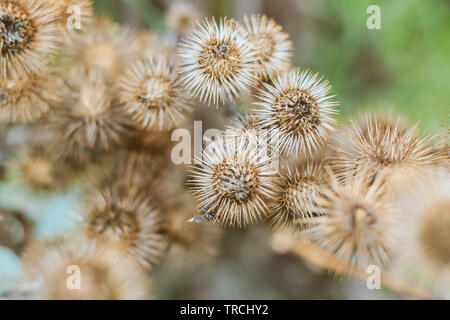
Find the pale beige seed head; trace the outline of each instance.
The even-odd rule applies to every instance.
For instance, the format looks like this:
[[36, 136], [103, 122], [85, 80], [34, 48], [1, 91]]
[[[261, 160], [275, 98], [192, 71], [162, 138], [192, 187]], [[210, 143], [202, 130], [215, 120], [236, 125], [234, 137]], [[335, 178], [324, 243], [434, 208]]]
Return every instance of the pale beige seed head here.
[[201, 16], [201, 9], [192, 3], [188, 1], [181, 0], [177, 0], [170, 3], [167, 13], [167, 21], [172, 30], [179, 34], [183, 34], [190, 30], [194, 26], [196, 22]]

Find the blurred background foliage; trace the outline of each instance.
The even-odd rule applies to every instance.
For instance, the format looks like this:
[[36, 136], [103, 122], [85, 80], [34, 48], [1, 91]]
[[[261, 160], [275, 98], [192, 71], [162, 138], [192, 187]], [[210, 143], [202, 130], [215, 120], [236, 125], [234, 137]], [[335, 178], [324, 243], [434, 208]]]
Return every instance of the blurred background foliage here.
[[[365, 110], [396, 110], [407, 117], [412, 124], [418, 121], [425, 132], [445, 132], [448, 127], [450, 92], [450, 0], [411, 0], [407, 1], [365, 0], [193, 0], [206, 15], [241, 17], [245, 14], [262, 12], [274, 18], [290, 34], [295, 46], [294, 65], [320, 72], [332, 84], [341, 103], [341, 119], [345, 120]], [[394, 294], [384, 291], [368, 291], [364, 283], [339, 279], [314, 268], [294, 257], [275, 253], [268, 247], [269, 231], [263, 226], [257, 226], [242, 230], [227, 230], [220, 257], [213, 265], [199, 269], [181, 272], [163, 264], [154, 271], [156, 297], [164, 299], [216, 299], [254, 299], [395, 298]], [[42, 199], [7, 183], [0, 182], [0, 205], [24, 211], [36, 222], [35, 231], [37, 237], [45, 237], [70, 231], [70, 215], [76, 211], [80, 194], [76, 189], [64, 195], [55, 195]], [[168, 29], [165, 12], [170, 0], [94, 0], [97, 14], [107, 16], [136, 30], [148, 29], [163, 33]], [[12, 288], [20, 273], [19, 259], [10, 250], [0, 248], [0, 291]], [[368, 5], [377, 4], [381, 9], [381, 30], [369, 30], [366, 25]], [[218, 111], [213, 109], [210, 114], [213, 118]]]

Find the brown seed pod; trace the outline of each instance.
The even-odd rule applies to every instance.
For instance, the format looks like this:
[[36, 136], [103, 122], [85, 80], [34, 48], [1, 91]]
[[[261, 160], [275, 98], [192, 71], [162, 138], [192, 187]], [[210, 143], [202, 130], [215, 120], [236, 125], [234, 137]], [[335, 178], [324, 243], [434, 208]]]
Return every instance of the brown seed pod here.
[[330, 180], [329, 187], [323, 189], [317, 202], [323, 209], [325, 214], [315, 219], [315, 225], [306, 231], [306, 235], [320, 247], [333, 254], [346, 263], [350, 263], [363, 269], [370, 265], [376, 265], [381, 268], [387, 267], [391, 261], [393, 255], [393, 251], [398, 240], [396, 233], [398, 218], [386, 187], [385, 179], [381, 176], [372, 181], [368, 176], [360, 175], [351, 177], [340, 183], [334, 174], [330, 174]]
[[0, 2], [0, 69], [1, 77], [3, 81], [14, 79], [19, 79], [30, 74], [38, 74], [46, 64], [46, 60], [50, 54], [54, 53], [59, 41], [58, 37], [56, 13], [53, 6], [45, 0], [4, 0]]
[[139, 60], [132, 65], [120, 80], [120, 91], [119, 98], [124, 105], [124, 108], [130, 115], [138, 125], [144, 128], [150, 128], [162, 130], [167, 129], [169, 130], [180, 124], [184, 117], [184, 113], [192, 111], [188, 100], [179, 80], [177, 70], [175, 64], [164, 57], [149, 57]]
[[198, 97], [205, 103], [218, 105], [225, 102], [227, 98], [231, 100], [239, 97], [244, 92], [248, 92], [255, 81], [256, 77], [255, 73], [254, 54], [248, 41], [248, 36], [239, 23], [231, 19], [223, 18], [218, 24], [213, 17], [212, 20], [206, 19], [193, 30], [181, 43], [179, 51], [181, 77], [184, 83], [194, 96]]
[[161, 217], [159, 212], [153, 207], [149, 198], [147, 190], [134, 184], [128, 183], [132, 180], [124, 179], [113, 182], [107, 181], [99, 186], [97, 190], [89, 194], [85, 202], [86, 209], [85, 210], [86, 214], [83, 218], [83, 232], [89, 237], [118, 249], [134, 258], [139, 264], [146, 268], [154, 264], [158, 263], [165, 252], [166, 242], [161, 233]]
[[331, 99], [335, 96], [330, 94], [332, 89], [330, 85], [319, 76], [308, 71], [301, 72], [295, 69], [288, 72], [281, 73], [272, 79], [273, 85], [265, 83], [264, 90], [260, 90], [258, 94], [259, 101], [255, 102], [254, 116], [258, 127], [269, 131], [271, 136], [278, 140], [277, 147], [281, 153], [310, 155], [325, 143], [336, 121], [331, 116], [338, 112], [335, 108], [338, 104]]
[[197, 159], [202, 163], [194, 168], [189, 184], [198, 201], [199, 208], [203, 215], [225, 226], [242, 227], [255, 222], [268, 214], [267, 200], [274, 197], [274, 182], [277, 164], [272, 162], [263, 147], [257, 148], [255, 144], [249, 143], [248, 137], [236, 138], [229, 136], [225, 136], [207, 144], [203, 154], [203, 159]]
[[[61, 238], [48, 241], [32, 243], [23, 254], [24, 283], [39, 283], [39, 287], [32, 292], [32, 298], [55, 300], [90, 300], [94, 299], [109, 300], [147, 299], [151, 297], [150, 288], [150, 282], [146, 275], [127, 257], [110, 248], [104, 247], [82, 238]], [[77, 274], [81, 279], [78, 283]]]

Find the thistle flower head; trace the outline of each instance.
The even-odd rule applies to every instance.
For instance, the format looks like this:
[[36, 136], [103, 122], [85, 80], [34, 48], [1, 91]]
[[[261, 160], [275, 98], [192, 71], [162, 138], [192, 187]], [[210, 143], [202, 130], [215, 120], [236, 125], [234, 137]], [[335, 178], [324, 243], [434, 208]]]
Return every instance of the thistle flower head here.
[[56, 17], [54, 9], [46, 0], [4, 0], [0, 2], [0, 71], [2, 80], [19, 78], [31, 73], [38, 73], [46, 65], [46, 57], [54, 51], [58, 42]]
[[250, 15], [252, 17], [244, 16], [244, 19], [246, 30], [249, 34], [249, 40], [255, 54], [255, 59], [258, 67], [257, 72], [259, 76], [266, 79], [278, 72], [283, 70], [287, 64], [289, 64], [292, 53], [293, 46], [288, 34], [282, 31], [282, 27], [273, 20], [264, 15]]
[[239, 97], [242, 92], [248, 92], [255, 80], [254, 54], [248, 41], [248, 36], [238, 22], [228, 18], [221, 19], [218, 24], [214, 18], [212, 20], [206, 19], [202, 24], [198, 24], [182, 43], [179, 51], [182, 79], [187, 87], [193, 94], [209, 104], [215, 104], [224, 103], [227, 98], [231, 100]]
[[184, 113], [192, 110], [179, 81], [175, 65], [163, 57], [147, 57], [146, 59], [137, 61], [120, 80], [120, 98], [124, 105], [125, 110], [133, 117], [137, 124], [145, 128], [170, 129], [180, 124], [184, 117]]
[[167, 20], [169, 25], [175, 32], [179, 34], [183, 34], [194, 26], [196, 21], [200, 18], [200, 13], [199, 8], [195, 6], [191, 3], [187, 1], [177, 0], [170, 3], [167, 13]]
[[273, 196], [275, 172], [274, 168], [275, 164], [271, 163], [269, 158], [262, 148], [256, 148], [255, 144], [248, 143], [247, 137], [238, 138], [228, 136], [209, 143], [204, 150], [202, 163], [193, 169], [193, 174], [190, 182], [194, 193], [199, 202], [199, 209], [205, 215], [211, 217], [217, 222], [223, 225], [242, 227], [255, 222], [268, 213], [268, 206], [266, 201]]
[[306, 232], [317, 245], [331, 253], [346, 263], [350, 263], [362, 268], [375, 264], [381, 268], [387, 266], [392, 257], [392, 252], [397, 240], [395, 230], [397, 220], [393, 206], [386, 189], [385, 179], [379, 176], [371, 182], [367, 176], [360, 175], [348, 178], [345, 182], [339, 182], [336, 176], [331, 174], [329, 187], [323, 189], [317, 202], [323, 209], [326, 214], [315, 218], [315, 224]]
[[87, 72], [83, 70], [77, 70], [72, 74], [65, 75], [65, 80], [60, 89], [60, 100], [55, 106], [49, 116], [48, 121], [52, 129], [56, 131], [57, 133], [65, 143], [65, 147], [70, 149], [74, 147], [82, 147], [91, 149], [96, 148], [103, 150], [107, 150], [114, 146], [121, 144], [127, 136], [130, 128], [130, 121], [124, 113], [119, 103], [113, 99], [113, 88], [107, 84], [102, 76], [96, 72]]
[[264, 90], [260, 90], [258, 96], [259, 101], [254, 103], [255, 107], [254, 113], [259, 128], [269, 130], [271, 135], [277, 137], [279, 150], [283, 153], [294, 153], [311, 154], [324, 144], [336, 121], [331, 116], [337, 112], [335, 108], [338, 104], [332, 100], [331, 86], [318, 75], [307, 71], [292, 70], [280, 74], [273, 78], [273, 85], [265, 83]]
[[[150, 284], [145, 274], [127, 257], [113, 250], [80, 238], [63, 238], [42, 242], [36, 242], [30, 245], [26, 250], [23, 257], [24, 283], [43, 281], [33, 294], [38, 299], [63, 300], [89, 300], [93, 299], [108, 300], [146, 299], [150, 297], [149, 288]], [[81, 274], [81, 284], [79, 289], [71, 288], [68, 284], [68, 270], [72, 272], [78, 270]]]
[[342, 139], [335, 148], [338, 153], [335, 166], [338, 171], [343, 174], [354, 174], [362, 170], [366, 170], [372, 175], [382, 172], [389, 173], [389, 175], [406, 173], [409, 176], [412, 168], [417, 169], [437, 163], [442, 159], [437, 152], [430, 152], [429, 144], [431, 143], [432, 137], [420, 138], [417, 133], [417, 125], [409, 129], [399, 116], [396, 120], [391, 116], [380, 116], [368, 115], [363, 123], [359, 124], [352, 122], [352, 127], [342, 134]]
[[161, 219], [159, 213], [151, 206], [149, 197], [144, 189], [127, 183], [125, 178], [125, 180], [112, 183], [105, 183], [99, 187], [99, 189], [91, 194], [86, 201], [86, 215], [83, 222], [83, 229], [86, 235], [106, 245], [110, 245], [125, 253], [127, 253], [143, 266], [147, 267], [158, 262], [163, 254], [165, 250], [166, 243], [161, 234]]
[[276, 229], [280, 229], [287, 228], [293, 230], [307, 228], [314, 224], [315, 217], [323, 214], [323, 210], [317, 203], [320, 196], [320, 190], [324, 188], [327, 184], [328, 176], [324, 167], [324, 163], [320, 161], [306, 160], [294, 165], [287, 165], [279, 174], [278, 184], [275, 190], [276, 196], [275, 200], [271, 204], [271, 220], [272, 226]]
[[44, 72], [38, 74], [30, 74], [16, 79], [12, 79], [0, 82], [0, 121], [17, 122], [29, 122], [37, 120], [50, 109], [49, 104], [54, 94], [54, 92], [50, 85], [51, 77], [48, 73]]

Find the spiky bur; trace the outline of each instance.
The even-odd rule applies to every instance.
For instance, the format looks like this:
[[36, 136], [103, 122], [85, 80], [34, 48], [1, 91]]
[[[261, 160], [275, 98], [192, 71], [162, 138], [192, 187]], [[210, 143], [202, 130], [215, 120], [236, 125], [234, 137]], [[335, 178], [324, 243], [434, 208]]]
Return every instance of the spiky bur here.
[[181, 77], [185, 85], [194, 96], [198, 97], [205, 103], [218, 105], [220, 103], [240, 97], [242, 93], [248, 92], [255, 81], [255, 73], [254, 54], [249, 43], [248, 36], [239, 23], [234, 20], [226, 18], [220, 19], [218, 24], [213, 17], [210, 21], [207, 17], [202, 24], [198, 24], [186, 38], [181, 41], [179, 52]]
[[12, 180], [28, 190], [33, 194], [43, 192], [58, 192], [65, 191], [68, 186], [68, 178], [69, 172], [59, 160], [58, 156], [52, 149], [41, 146], [35, 146], [21, 149], [16, 156], [9, 161], [7, 165], [8, 169], [8, 173]]
[[254, 114], [257, 126], [263, 130], [268, 130], [270, 135], [278, 140], [277, 147], [281, 153], [310, 155], [325, 143], [336, 121], [332, 117], [337, 111], [338, 102], [333, 101], [332, 89], [328, 82], [323, 80], [319, 75], [306, 71], [301, 72], [297, 68], [287, 72], [283, 72], [272, 79], [273, 85], [265, 83], [264, 90], [260, 90], [257, 96], [259, 101], [255, 102]]
[[134, 258], [141, 266], [147, 268], [154, 264], [158, 263], [165, 252], [166, 242], [161, 233], [161, 218], [160, 214], [152, 205], [147, 190], [137, 185], [128, 182], [132, 180], [123, 179], [118, 181], [102, 183], [97, 190], [88, 196], [85, 202], [86, 210], [86, 214], [83, 219], [83, 231], [89, 237], [95, 239], [103, 244], [112, 246]]
[[173, 201], [167, 206], [164, 227], [165, 233], [170, 244], [167, 261], [183, 268], [195, 268], [210, 263], [218, 255], [220, 244], [223, 234], [222, 229], [216, 224], [209, 222], [199, 223], [189, 222], [189, 219], [197, 214], [195, 202], [189, 195], [183, 194]]
[[120, 80], [120, 89], [119, 98], [124, 105], [124, 109], [129, 113], [139, 126], [149, 129], [150, 128], [162, 130], [167, 129], [169, 130], [180, 124], [184, 117], [184, 113], [192, 111], [186, 94], [180, 83], [178, 75], [177, 68], [174, 63], [162, 56], [154, 57], [149, 57], [139, 60], [129, 67], [128, 71]]
[[334, 255], [346, 263], [350, 263], [364, 270], [368, 265], [376, 265], [381, 268], [387, 267], [392, 257], [392, 253], [397, 241], [396, 230], [398, 218], [386, 187], [385, 179], [379, 176], [371, 182], [367, 176], [361, 175], [350, 177], [343, 182], [339, 182], [336, 176], [330, 173], [329, 186], [323, 189], [317, 203], [324, 211], [325, 215], [320, 216], [315, 219], [315, 225], [305, 232], [308, 237], [321, 248]]
[[188, 1], [181, 0], [177, 0], [170, 3], [168, 8], [167, 15], [167, 21], [172, 30], [179, 34], [182, 34], [189, 30], [194, 26], [196, 21], [201, 17], [201, 11], [194, 4]]
[[50, 113], [47, 120], [51, 129], [57, 134], [64, 143], [64, 147], [67, 152], [72, 152], [72, 149], [82, 148], [101, 150], [108, 150], [123, 143], [125, 139], [129, 134], [130, 128], [130, 120], [123, 111], [122, 106], [114, 98], [114, 88], [108, 85], [100, 74], [96, 72], [89, 72], [81, 69], [64, 75], [64, 82], [59, 90], [59, 100]]
[[111, 83], [115, 81], [117, 76], [123, 71], [125, 66], [135, 57], [135, 52], [131, 51], [133, 41], [135, 37], [133, 33], [122, 27], [104, 18], [96, 18], [78, 33], [73, 33], [71, 42], [70, 40], [63, 49], [63, 62], [70, 65], [78, 65], [89, 71], [94, 70], [104, 76]]
[[328, 176], [324, 166], [324, 162], [311, 160], [308, 159], [294, 164], [288, 164], [282, 169], [278, 175], [278, 184], [275, 190], [276, 198], [271, 203], [270, 209], [271, 213], [270, 220], [273, 228], [277, 230], [284, 229], [288, 229], [293, 231], [306, 229], [313, 225], [317, 216], [323, 215], [324, 211], [317, 203], [321, 190], [328, 184]]
[[274, 197], [274, 182], [277, 165], [267, 155], [266, 149], [262, 146], [257, 149], [255, 143], [249, 143], [248, 137], [237, 138], [227, 135], [207, 144], [203, 153], [203, 159], [198, 159], [202, 163], [194, 167], [190, 182], [191, 188], [197, 198], [200, 211], [204, 217], [219, 223], [225, 226], [242, 227], [256, 222], [268, 214], [267, 200]]
[[249, 40], [255, 54], [255, 58], [257, 65], [257, 74], [262, 79], [268, 79], [276, 73], [282, 71], [289, 64], [292, 55], [293, 45], [289, 39], [289, 35], [282, 30], [282, 27], [273, 20], [264, 15], [251, 15], [250, 18], [248, 16], [244, 16], [244, 21], [246, 29], [249, 34]]
[[348, 174], [353, 175], [362, 170], [366, 171], [371, 175], [375, 175], [379, 173], [386, 173], [391, 181], [396, 183], [424, 168], [431, 166], [442, 161], [442, 157], [436, 152], [431, 152], [430, 146], [432, 146], [433, 137], [429, 136], [424, 138], [419, 137], [417, 131], [417, 125], [410, 128], [408, 128], [403, 120], [399, 117], [395, 118], [392, 116], [379, 116], [371, 114], [365, 117], [365, 120], [360, 123], [352, 122], [351, 127], [342, 133], [335, 147], [337, 154], [337, 158], [335, 162], [335, 169], [342, 175]]
[[[23, 269], [24, 273], [23, 282], [31, 287], [32, 283], [36, 287], [31, 294], [32, 298], [48, 300], [113, 300], [146, 299], [151, 298], [150, 282], [146, 275], [127, 257], [110, 248], [107, 248], [81, 238], [58, 238], [53, 240], [33, 243], [25, 251], [23, 257]], [[78, 271], [81, 277], [80, 287], [76, 290], [77, 280], [68, 281], [68, 270], [73, 273]]]
[[46, 58], [54, 52], [59, 41], [57, 31], [57, 22], [54, 8], [45, 0], [4, 0], [0, 2], [0, 69], [1, 77], [4, 81], [23, 77], [29, 74], [35, 74], [40, 72], [46, 64]]
[[31, 122], [39, 119], [44, 114], [48, 112], [50, 108], [49, 104], [53, 99], [56, 93], [52, 87], [52, 77], [48, 72], [43, 72], [38, 74], [31, 74], [18, 78], [0, 82], [0, 121], [15, 122]]

